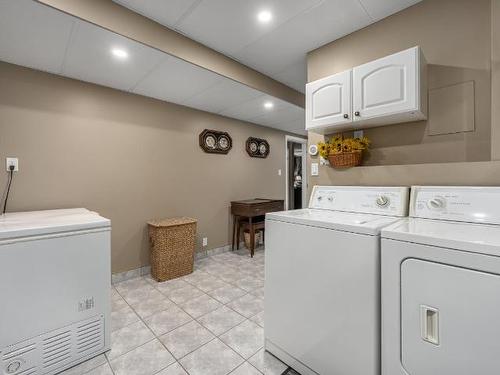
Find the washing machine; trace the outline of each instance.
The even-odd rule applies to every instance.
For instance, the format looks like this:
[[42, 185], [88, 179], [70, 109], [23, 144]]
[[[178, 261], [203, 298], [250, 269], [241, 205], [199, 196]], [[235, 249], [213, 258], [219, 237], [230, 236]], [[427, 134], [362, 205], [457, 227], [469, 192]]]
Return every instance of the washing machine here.
[[382, 230], [381, 266], [382, 294], [382, 374], [387, 375], [497, 375], [500, 371], [500, 188], [492, 187], [413, 187], [410, 202], [410, 217]]
[[396, 187], [353, 187], [315, 186], [312, 192], [308, 209], [303, 209], [266, 214], [265, 291], [265, 349], [303, 375], [379, 375], [380, 369], [380, 229], [391, 224], [407, 214], [409, 189]]

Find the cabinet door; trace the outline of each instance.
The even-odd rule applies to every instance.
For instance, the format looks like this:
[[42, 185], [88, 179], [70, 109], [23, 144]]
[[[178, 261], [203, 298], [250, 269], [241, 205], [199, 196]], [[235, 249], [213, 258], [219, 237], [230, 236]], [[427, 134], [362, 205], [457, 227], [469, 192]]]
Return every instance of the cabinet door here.
[[343, 124], [352, 122], [351, 115], [351, 70], [349, 70], [310, 83], [306, 85], [306, 129], [311, 129], [324, 128], [325, 126]]
[[373, 117], [388, 116], [417, 109], [418, 105], [417, 87], [417, 83], [419, 64], [419, 53], [418, 46], [368, 63], [354, 68], [353, 71], [353, 101], [354, 121], [362, 121]]

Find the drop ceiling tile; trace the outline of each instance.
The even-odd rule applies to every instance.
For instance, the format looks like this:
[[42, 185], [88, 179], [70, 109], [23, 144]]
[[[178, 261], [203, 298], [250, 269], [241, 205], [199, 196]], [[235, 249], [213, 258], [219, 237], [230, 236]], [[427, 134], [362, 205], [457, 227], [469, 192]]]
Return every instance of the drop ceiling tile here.
[[[279, 111], [286, 108], [287, 103], [283, 101], [268, 95], [263, 94], [258, 97], [227, 109], [221, 112], [222, 115], [239, 119], [246, 121], [249, 121], [254, 118], [257, 118], [264, 115], [268, 112], [275, 111]], [[266, 109], [263, 104], [269, 101], [275, 105], [272, 109]]]
[[307, 52], [359, 29], [369, 25], [372, 21], [358, 1], [328, 0], [318, 6], [314, 7], [303, 13], [298, 17], [287, 22], [250, 45], [233, 54], [237, 59], [257, 70], [266, 72], [266, 74], [272, 75], [283, 70], [289, 63], [305, 57]]
[[299, 60], [299, 61], [288, 66], [282, 71], [273, 74], [274, 78], [279, 81], [291, 87], [300, 92], [305, 93], [305, 85], [307, 81], [307, 64], [305, 56]]
[[305, 129], [305, 119], [300, 120], [290, 121], [274, 125], [273, 124], [273, 128], [293, 133], [303, 135], [307, 135], [307, 131]]
[[1, 0], [0, 5], [0, 60], [36, 69], [59, 74], [63, 61], [66, 47], [71, 34], [72, 27], [75, 21], [71, 18], [48, 7], [41, 5], [29, 0], [19, 0], [13, 1]]
[[262, 93], [256, 90], [234, 81], [230, 79], [221, 77], [220, 82], [204, 91], [190, 98], [183, 103], [184, 105], [204, 110], [209, 112], [218, 113], [226, 109], [250, 100], [262, 95]]
[[359, 0], [367, 11], [374, 21], [377, 21], [395, 13], [396, 13], [421, 1], [422, 0]]
[[250, 119], [251, 122], [255, 122], [267, 126], [271, 126], [283, 123], [299, 121], [300, 119], [305, 118], [305, 114], [304, 109], [292, 105], [288, 105], [284, 108], [279, 110], [268, 111], [264, 114]]
[[201, 0], [146, 0], [148, 1], [140, 0], [112, 0], [116, 3], [128, 8], [165, 26], [173, 28], [178, 20], [196, 3]]
[[221, 76], [212, 72], [168, 55], [168, 57], [144, 78], [137, 85], [132, 91], [135, 93], [175, 103], [182, 104], [188, 99], [217, 84], [222, 78]]
[[[214, 49], [230, 55], [236, 52], [246, 45], [255, 41], [303, 11], [322, 2], [318, 0], [259, 0], [255, 1], [241, 0], [209, 0], [202, 2], [178, 24], [177, 28], [190, 37]], [[268, 24], [261, 24], [257, 19], [257, 14], [263, 10], [268, 10], [272, 12], [273, 18]]]
[[[74, 31], [64, 64], [62, 75], [122, 90], [129, 90], [145, 75], [165, 58], [165, 54], [156, 50], [91, 24], [79, 20]], [[111, 51], [114, 47], [125, 50], [129, 55], [128, 59], [120, 60], [113, 56]]]

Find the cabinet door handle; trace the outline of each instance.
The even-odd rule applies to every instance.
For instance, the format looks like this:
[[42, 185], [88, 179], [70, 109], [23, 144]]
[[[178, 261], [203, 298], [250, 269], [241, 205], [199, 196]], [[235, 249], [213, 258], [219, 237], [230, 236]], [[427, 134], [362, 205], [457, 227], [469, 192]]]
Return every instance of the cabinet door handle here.
[[358, 111], [357, 111], [354, 113], [356, 114], [354, 115], [359, 117], [360, 116], [360, 112]]
[[343, 116], [346, 120], [347, 118], [348, 120], [349, 116], [348, 114], [344, 114]]

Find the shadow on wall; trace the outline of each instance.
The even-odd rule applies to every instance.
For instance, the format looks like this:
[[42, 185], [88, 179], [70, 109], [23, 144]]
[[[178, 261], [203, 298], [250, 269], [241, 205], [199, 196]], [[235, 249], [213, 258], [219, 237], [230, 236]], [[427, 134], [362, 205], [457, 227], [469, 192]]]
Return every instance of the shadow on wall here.
[[490, 70], [485, 70], [436, 65], [428, 65], [429, 109], [428, 120], [398, 124], [364, 130], [366, 135], [372, 140], [372, 148], [364, 161], [364, 165], [397, 165], [431, 163], [490, 161], [491, 135]]

